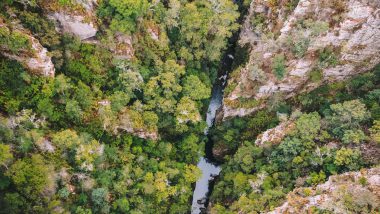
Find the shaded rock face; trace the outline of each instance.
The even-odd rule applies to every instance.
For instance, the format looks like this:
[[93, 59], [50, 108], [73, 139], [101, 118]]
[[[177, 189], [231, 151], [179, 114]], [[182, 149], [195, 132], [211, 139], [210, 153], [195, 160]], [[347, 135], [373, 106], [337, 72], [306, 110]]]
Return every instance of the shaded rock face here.
[[[274, 95], [279, 94], [284, 98], [288, 98], [303, 92], [309, 91], [323, 84], [339, 81], [370, 70], [380, 62], [380, 0], [338, 0], [334, 1], [316, 0], [300, 0], [292, 12], [281, 2], [274, 6], [265, 1], [259, 0], [253, 0], [250, 7], [249, 14], [246, 18], [240, 37], [239, 44], [250, 47], [250, 55], [248, 63], [229, 80], [228, 84], [235, 86], [231, 92], [225, 95], [223, 106], [223, 118], [248, 115], [266, 106], [266, 104]], [[237, 104], [241, 99], [258, 101], [254, 104], [247, 106]]]
[[[298, 188], [288, 194], [287, 201], [281, 206], [276, 208], [267, 214], [294, 213], [311, 213], [311, 209], [315, 207], [323, 210], [327, 210], [333, 213], [367, 213], [376, 212], [375, 210], [379, 209], [380, 205], [380, 169], [378, 166], [377, 168], [365, 169], [358, 172], [350, 172], [339, 175], [330, 176], [328, 181], [313, 188]], [[364, 210], [357, 210], [353, 212], [349, 208], [348, 206], [352, 206], [356, 208], [361, 208]]]
[[[26, 67], [31, 73], [48, 77], [54, 77], [55, 73], [55, 69], [50, 56], [49, 57], [47, 49], [42, 46], [39, 41], [35, 38], [26, 30], [20, 26], [17, 26], [17, 31], [22, 33], [23, 35], [27, 37], [31, 45], [30, 50], [21, 52], [16, 54], [11, 52], [6, 49], [0, 47], [1, 54], [9, 58], [17, 61]], [[0, 21], [0, 28], [10, 28], [0, 20]]]

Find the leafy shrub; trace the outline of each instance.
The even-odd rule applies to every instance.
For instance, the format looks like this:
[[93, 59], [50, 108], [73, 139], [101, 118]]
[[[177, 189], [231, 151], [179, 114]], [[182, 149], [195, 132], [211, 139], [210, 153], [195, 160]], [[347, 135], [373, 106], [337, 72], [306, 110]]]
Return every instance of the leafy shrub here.
[[348, 130], [344, 131], [344, 134], [342, 139], [343, 143], [347, 144], [351, 143], [358, 144], [364, 141], [366, 138], [365, 134], [360, 130]]
[[285, 56], [282, 54], [277, 54], [273, 59], [272, 65], [273, 71], [273, 72], [277, 78], [279, 80], [283, 79], [285, 75], [286, 71], [285, 60]]
[[337, 65], [338, 65], [338, 59], [337, 55], [332, 47], [327, 47], [322, 50], [319, 50], [318, 53], [319, 64], [319, 68], [324, 69], [322, 68], [333, 67]]
[[30, 50], [31, 48], [31, 44], [28, 37], [23, 33], [19, 31], [11, 31], [7, 28], [5, 27], [1, 27], [0, 30], [0, 45], [3, 48], [7, 49], [13, 53], [13, 54], [17, 54], [18, 53], [22, 50]]
[[309, 80], [310, 78], [311, 82], [316, 83], [320, 82], [323, 78], [323, 75], [322, 70], [318, 69], [313, 69], [309, 74]]

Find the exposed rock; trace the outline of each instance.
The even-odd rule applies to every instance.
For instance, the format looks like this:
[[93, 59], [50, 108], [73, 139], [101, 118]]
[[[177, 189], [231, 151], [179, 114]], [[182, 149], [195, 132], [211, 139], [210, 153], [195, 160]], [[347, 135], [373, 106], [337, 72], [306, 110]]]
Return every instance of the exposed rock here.
[[55, 73], [55, 69], [50, 56], [49, 57], [47, 49], [42, 46], [39, 41], [35, 38], [26, 30], [20, 26], [14, 27], [15, 29], [11, 26], [7, 26], [0, 17], [0, 28], [5, 28], [9, 30], [12, 30], [16, 31], [28, 38], [30, 45], [29, 50], [24, 50], [18, 53], [13, 53], [6, 48], [8, 47], [0, 47], [1, 54], [9, 58], [17, 61], [24, 65], [29, 71], [35, 74], [50, 77], [54, 77]]
[[[361, 208], [366, 209], [370, 212], [379, 209], [380, 205], [380, 168], [373, 168], [371, 169], [366, 169], [356, 172], [350, 172], [339, 175], [330, 176], [328, 181], [325, 183], [312, 188], [298, 188], [288, 194], [287, 201], [281, 206], [268, 213], [269, 214], [292, 213], [311, 213], [311, 209], [315, 207], [323, 210], [327, 210], [334, 213], [353, 213], [348, 210], [347, 206], [351, 206], [357, 209]], [[344, 200], [350, 198], [348, 203]]]
[[85, 17], [81, 15], [73, 15], [67, 14], [63, 12], [56, 12], [50, 16], [52, 18], [58, 21], [60, 26], [57, 28], [61, 31], [65, 33], [69, 33], [73, 35], [77, 36], [82, 40], [84, 40], [95, 36], [97, 32], [97, 28], [94, 23], [91, 22], [87, 23], [84, 21]]
[[[254, 106], [247, 108], [230, 104], [239, 102], [240, 98], [256, 100], [263, 104], [275, 94], [282, 94], [285, 99], [303, 92], [310, 91], [323, 84], [339, 81], [370, 70], [380, 62], [380, 1], [358, 0], [339, 1], [335, 5], [329, 1], [311, 0], [300, 0], [297, 6], [293, 11], [287, 12], [287, 8], [280, 0], [274, 8], [267, 1], [253, 0], [241, 32], [239, 44], [251, 47], [249, 62], [240, 71], [240, 75], [229, 80], [229, 85], [237, 85], [230, 94], [226, 94], [223, 103], [223, 119], [236, 116], [243, 116], [254, 112], [264, 106]], [[284, 65], [286, 71], [283, 78], [277, 78], [273, 71], [275, 56], [281, 54], [285, 57]], [[259, 69], [264, 72], [265, 78], [261, 81], [249, 79], [249, 75]], [[320, 59], [319, 54], [325, 50], [330, 50], [329, 59], [336, 57], [334, 62], [329, 63]], [[261, 26], [253, 26], [252, 22], [256, 17], [259, 13], [265, 18]], [[310, 73], [317, 70], [321, 75], [320, 81], [311, 81]], [[294, 50], [295, 43], [304, 41], [307, 45], [303, 51]], [[300, 30], [300, 21], [306, 22]]]
[[94, 11], [96, 6], [97, 6], [98, 2], [98, 0], [76, 0], [77, 3], [82, 5], [86, 10], [87, 11]]
[[146, 127], [137, 128], [133, 123], [131, 120], [130, 116], [126, 113], [124, 114], [122, 114], [119, 118], [119, 124], [118, 129], [120, 129], [127, 132], [144, 139], [148, 139], [157, 140], [158, 138], [158, 132], [156, 131], [150, 131], [145, 128]]
[[116, 44], [115, 42], [115, 47], [112, 47], [111, 50], [115, 55], [116, 58], [121, 59], [132, 59], [134, 56], [134, 49], [132, 45], [133, 44], [132, 37], [121, 33], [117, 33], [115, 36]]
[[55, 148], [49, 140], [45, 138], [42, 138], [42, 139], [36, 142], [37, 147], [42, 151], [44, 152], [53, 153], [55, 150]]
[[294, 121], [290, 120], [289, 120], [279, 124], [279, 125], [273, 128], [267, 130], [263, 133], [258, 136], [255, 142], [256, 145], [259, 146], [265, 146], [266, 143], [272, 144], [271, 145], [280, 143], [286, 135], [290, 133], [295, 128], [295, 124]]
[[63, 33], [68, 33], [78, 37], [82, 40], [90, 39], [95, 36], [98, 30], [96, 22], [96, 16], [95, 11], [97, 4], [97, 0], [76, 0], [76, 4], [73, 5], [73, 8], [57, 7], [53, 7], [54, 3], [49, 4], [49, 3], [42, 4], [43, 7], [47, 14], [49, 14], [48, 17], [56, 22], [56, 30]]

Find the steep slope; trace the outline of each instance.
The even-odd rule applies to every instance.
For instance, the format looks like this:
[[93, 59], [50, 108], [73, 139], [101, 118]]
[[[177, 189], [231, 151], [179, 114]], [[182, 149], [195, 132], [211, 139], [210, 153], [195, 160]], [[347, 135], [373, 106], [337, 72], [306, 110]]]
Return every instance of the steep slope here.
[[380, 1], [356, 0], [345, 1], [341, 0], [328, 1], [310, 0], [291, 1], [269, 1], [253, 0], [240, 37], [240, 44], [248, 46], [250, 50], [248, 63], [232, 73], [226, 91], [222, 110], [223, 118], [246, 115], [254, 112], [270, 103], [274, 99], [285, 99], [303, 92], [309, 91], [323, 84], [339, 81], [369, 70], [380, 62], [380, 10]]
[[380, 169], [378, 166], [377, 168], [365, 169], [355, 172], [348, 172], [340, 175], [330, 176], [327, 182], [324, 183], [312, 188], [297, 188], [287, 195], [287, 201], [281, 206], [268, 213], [269, 214], [292, 213], [308, 213], [319, 210], [320, 211], [327, 211], [335, 213], [369, 213], [378, 211], [380, 207]]

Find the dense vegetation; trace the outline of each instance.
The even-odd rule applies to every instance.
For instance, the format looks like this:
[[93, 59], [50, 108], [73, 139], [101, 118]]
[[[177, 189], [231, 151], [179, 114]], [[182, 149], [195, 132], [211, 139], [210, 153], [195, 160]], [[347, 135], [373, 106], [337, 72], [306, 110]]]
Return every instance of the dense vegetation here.
[[[379, 92], [380, 76], [380, 68], [379, 66], [371, 72], [364, 74], [347, 81], [323, 86], [309, 93], [301, 95], [291, 100], [279, 102], [273, 110], [282, 121], [293, 121], [294, 126], [280, 143], [259, 145], [254, 144], [257, 134], [268, 128], [265, 124], [271, 121], [276, 122], [274, 114], [262, 111], [253, 116], [242, 119], [235, 118], [214, 128], [214, 137], [219, 147], [228, 147], [233, 155], [225, 156], [226, 162], [218, 182], [214, 188], [211, 198], [213, 204], [212, 213], [259, 213], [270, 210], [284, 203], [285, 195], [296, 187], [316, 185], [323, 182], [331, 175], [359, 169], [379, 164], [379, 158], [373, 155], [373, 151], [378, 151], [379, 144], [380, 100]], [[364, 207], [346, 205], [345, 209], [354, 213], [367, 213], [379, 209], [378, 205], [364, 199], [360, 202]], [[342, 198], [347, 196], [341, 194]]]
[[[239, 27], [238, 21], [251, 1], [211, 0], [100, 0], [91, 12], [76, 0], [4, 0], [0, 4], [0, 213], [73, 213], [80, 214], [103, 213], [189, 213], [194, 184], [202, 173], [195, 165], [204, 152], [205, 143], [208, 139], [204, 134], [206, 125], [204, 121], [212, 87], [219, 69], [225, 69], [220, 61], [228, 45], [228, 40]], [[380, 139], [380, 66], [372, 71], [344, 82], [326, 85], [286, 101], [274, 95], [267, 108], [257, 112], [252, 116], [231, 119], [217, 125], [209, 133], [219, 160], [223, 162], [221, 175], [217, 179], [210, 199], [213, 213], [259, 213], [270, 210], [283, 203], [287, 193], [299, 186], [312, 186], [323, 182], [331, 175], [373, 166], [379, 163], [378, 155]], [[85, 22], [94, 22], [98, 27], [95, 37], [83, 41], [71, 34], [57, 31], [58, 25], [47, 16], [56, 12], [85, 16]], [[33, 48], [37, 42], [47, 49], [55, 68], [55, 77], [40, 76], [16, 59], [36, 54]], [[254, 145], [258, 134], [285, 121], [294, 126], [278, 144]], [[310, 73], [310, 81], [321, 81], [320, 67], [337, 64], [333, 50], [326, 48], [318, 52], [319, 65]], [[279, 81], [286, 76], [286, 56], [278, 53], [271, 64], [271, 71]], [[309, 41], [290, 40], [288, 45], [298, 59], [304, 56]], [[242, 48], [237, 50], [234, 68], [237, 72], [242, 63], [248, 60], [248, 50]], [[247, 77], [253, 81], [263, 81], [263, 70], [255, 66]], [[259, 105], [241, 97], [241, 107]], [[263, 25], [264, 17], [257, 17], [251, 22], [258, 26]], [[298, 1], [290, 0], [286, 14], [293, 10]], [[321, 32], [325, 28], [324, 23], [308, 26]], [[229, 93], [236, 85], [231, 84], [225, 92]], [[280, 1], [270, 0], [268, 4], [275, 5]], [[356, 208], [355, 212], [367, 212]]]
[[[11, 26], [15, 16], [24, 29], [10, 31], [4, 28], [0, 29], [0, 46], [15, 53], [24, 50], [29, 40], [25, 36], [29, 33], [40, 41], [52, 56], [56, 71], [54, 79], [30, 74], [21, 64], [4, 57], [0, 57], [0, 107], [1, 111], [0, 134], [0, 213], [187, 213], [190, 208], [189, 204], [192, 194], [192, 185], [201, 174], [195, 165], [203, 151], [205, 138], [203, 132], [205, 125], [203, 118], [223, 50], [227, 47], [227, 40], [238, 27], [236, 20], [239, 14], [237, 5], [228, 0], [208, 1], [188, 1], [108, 0], [100, 1], [96, 11], [100, 29], [97, 35], [98, 44], [83, 42], [72, 36], [56, 32], [53, 22], [46, 18], [46, 10], [65, 11], [81, 8], [75, 1], [10, 0], [0, 2], [1, 17], [7, 25]], [[132, 38], [134, 53], [130, 59], [115, 56], [113, 48], [119, 35]]]

